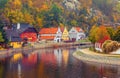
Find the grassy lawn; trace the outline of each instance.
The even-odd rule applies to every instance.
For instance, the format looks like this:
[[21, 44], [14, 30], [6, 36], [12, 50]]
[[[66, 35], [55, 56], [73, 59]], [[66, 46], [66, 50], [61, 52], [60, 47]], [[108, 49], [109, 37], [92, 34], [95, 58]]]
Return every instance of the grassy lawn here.
[[86, 39], [79, 40], [78, 42], [82, 43], [83, 42], [90, 42], [90, 40], [86, 38]]

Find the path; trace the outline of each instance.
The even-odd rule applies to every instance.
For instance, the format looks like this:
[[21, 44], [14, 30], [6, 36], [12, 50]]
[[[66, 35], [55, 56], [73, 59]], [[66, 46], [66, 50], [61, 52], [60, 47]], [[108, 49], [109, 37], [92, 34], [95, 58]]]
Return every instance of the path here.
[[81, 49], [79, 50], [72, 55], [79, 59], [85, 61], [95, 62], [109, 64], [120, 65], [120, 61], [119, 63], [120, 59], [120, 55], [114, 55], [102, 54], [93, 52], [88, 49]]

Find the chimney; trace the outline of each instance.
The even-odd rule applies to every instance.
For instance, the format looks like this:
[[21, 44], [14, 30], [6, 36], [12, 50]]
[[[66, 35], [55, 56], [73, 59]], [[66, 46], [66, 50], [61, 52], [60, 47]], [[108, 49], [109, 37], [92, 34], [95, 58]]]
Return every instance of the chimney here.
[[20, 23], [17, 23], [17, 29], [20, 29]]

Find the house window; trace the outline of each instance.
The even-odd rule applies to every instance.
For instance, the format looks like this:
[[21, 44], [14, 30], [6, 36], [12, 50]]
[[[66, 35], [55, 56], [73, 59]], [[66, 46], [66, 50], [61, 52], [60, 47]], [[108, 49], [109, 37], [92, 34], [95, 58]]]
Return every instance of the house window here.
[[76, 31], [71, 31], [74, 33]]

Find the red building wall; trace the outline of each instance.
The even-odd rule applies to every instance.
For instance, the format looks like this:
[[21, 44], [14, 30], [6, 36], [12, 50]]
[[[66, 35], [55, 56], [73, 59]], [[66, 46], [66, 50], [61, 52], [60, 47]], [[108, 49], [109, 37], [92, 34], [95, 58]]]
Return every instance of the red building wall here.
[[20, 36], [22, 39], [27, 38], [29, 42], [33, 42], [37, 41], [37, 34], [33, 32], [25, 32], [20, 35]]

